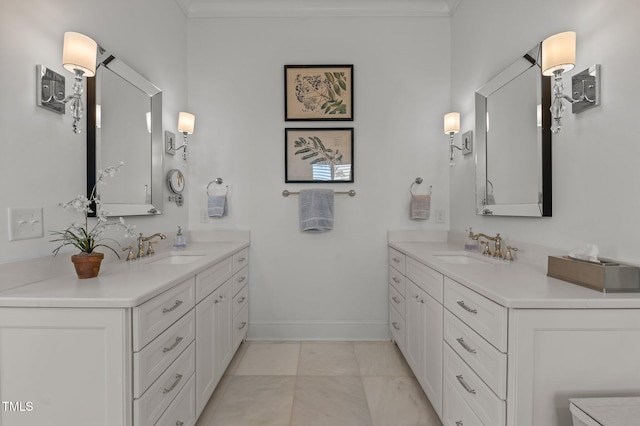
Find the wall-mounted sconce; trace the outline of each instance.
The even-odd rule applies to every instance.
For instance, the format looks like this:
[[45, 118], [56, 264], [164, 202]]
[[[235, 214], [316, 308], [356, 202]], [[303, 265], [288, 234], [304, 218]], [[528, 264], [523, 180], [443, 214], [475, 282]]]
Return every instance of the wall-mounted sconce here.
[[571, 31], [556, 34], [545, 39], [542, 44], [542, 74], [546, 76], [554, 76], [553, 92], [554, 98], [551, 105], [552, 122], [551, 129], [553, 133], [557, 133], [561, 131], [562, 126], [561, 119], [565, 109], [564, 100], [573, 103], [572, 98], [564, 94], [564, 86], [562, 82], [562, 74], [574, 68], [576, 56], [576, 33]]
[[178, 123], [178, 131], [183, 134], [183, 145], [179, 147], [175, 148], [175, 150], [183, 149], [183, 159], [186, 160], [187, 158], [187, 135], [193, 134], [194, 130], [195, 116], [192, 114], [185, 112], [179, 112]]
[[73, 85], [74, 93], [64, 99], [64, 103], [71, 101], [70, 108], [73, 115], [73, 131], [76, 133], [81, 133], [78, 123], [82, 117], [84, 110], [81, 98], [84, 89], [82, 80], [83, 76], [92, 77], [95, 75], [97, 52], [97, 44], [94, 40], [87, 36], [76, 32], [65, 32], [64, 36], [63, 57], [62, 61], [64, 68], [75, 74], [75, 81]]
[[60, 114], [65, 114], [65, 106], [64, 101], [66, 96], [65, 77], [58, 73], [42, 65], [36, 65], [37, 86], [36, 90], [37, 94], [37, 105], [41, 107]]
[[449, 135], [450, 159], [450, 166], [454, 166], [454, 148], [460, 150], [465, 155], [472, 153], [472, 131], [465, 132], [463, 135], [463, 144], [461, 148], [453, 144], [453, 136], [460, 131], [460, 114], [457, 112], [451, 112], [444, 115], [444, 133]]
[[579, 113], [596, 106], [600, 105], [600, 83], [601, 73], [599, 64], [595, 64], [572, 77], [572, 113]]

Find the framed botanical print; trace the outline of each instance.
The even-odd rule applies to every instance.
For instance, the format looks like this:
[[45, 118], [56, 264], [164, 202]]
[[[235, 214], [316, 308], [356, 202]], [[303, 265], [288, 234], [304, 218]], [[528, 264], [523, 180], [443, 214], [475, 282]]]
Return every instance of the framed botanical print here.
[[353, 98], [353, 65], [285, 65], [284, 69], [285, 77], [285, 121], [353, 121], [354, 117]]
[[285, 183], [325, 183], [354, 182], [354, 128], [285, 128]]

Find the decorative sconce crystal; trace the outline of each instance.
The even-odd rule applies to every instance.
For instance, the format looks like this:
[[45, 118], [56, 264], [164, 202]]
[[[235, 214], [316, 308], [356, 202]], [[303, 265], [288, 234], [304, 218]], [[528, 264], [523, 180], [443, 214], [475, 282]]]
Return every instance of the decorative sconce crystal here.
[[76, 133], [81, 133], [78, 123], [82, 117], [84, 110], [81, 98], [84, 89], [82, 80], [83, 76], [90, 77], [95, 76], [97, 52], [97, 44], [94, 40], [87, 36], [76, 32], [65, 32], [64, 36], [63, 57], [62, 61], [64, 68], [75, 74], [75, 81], [73, 85], [73, 94], [64, 99], [64, 103], [71, 101], [70, 108], [73, 115], [73, 131]]
[[454, 135], [459, 132], [460, 128], [460, 114], [457, 112], [451, 112], [444, 115], [444, 133], [450, 136], [449, 142], [450, 152], [450, 166], [454, 165], [453, 158], [454, 148], [461, 150], [463, 149], [453, 144], [453, 138]]
[[178, 150], [183, 149], [183, 159], [186, 160], [187, 158], [187, 135], [193, 134], [194, 130], [195, 116], [192, 114], [185, 112], [179, 112], [178, 123], [178, 131], [183, 134], [183, 145], [175, 149]]
[[542, 74], [546, 76], [554, 76], [553, 92], [554, 98], [551, 105], [552, 123], [551, 129], [553, 133], [559, 133], [562, 127], [561, 119], [565, 109], [564, 100], [573, 103], [573, 99], [564, 94], [564, 86], [562, 82], [562, 74], [574, 68], [576, 56], [576, 33], [571, 31], [556, 34], [545, 39], [542, 44]]

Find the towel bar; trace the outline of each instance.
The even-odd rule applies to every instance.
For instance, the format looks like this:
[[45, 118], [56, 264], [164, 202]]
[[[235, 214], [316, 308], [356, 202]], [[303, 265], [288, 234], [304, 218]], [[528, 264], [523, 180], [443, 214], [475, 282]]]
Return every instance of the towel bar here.
[[[351, 197], [355, 197], [356, 193], [356, 191], [354, 190], [348, 190], [350, 191], [336, 192], [334, 190], [334, 194], [346, 194], [350, 196]], [[290, 195], [295, 195], [300, 193], [298, 192], [294, 192], [286, 190], [283, 190], [282, 195], [283, 197], [287, 197]]]

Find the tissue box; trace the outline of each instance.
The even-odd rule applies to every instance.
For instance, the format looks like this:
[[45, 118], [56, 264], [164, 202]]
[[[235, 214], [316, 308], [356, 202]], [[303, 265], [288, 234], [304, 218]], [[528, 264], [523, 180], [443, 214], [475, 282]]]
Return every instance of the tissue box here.
[[598, 263], [580, 260], [568, 257], [548, 256], [548, 276], [600, 291], [605, 292], [640, 292], [640, 268], [632, 265], [627, 265], [604, 259], [599, 259], [602, 263]]

